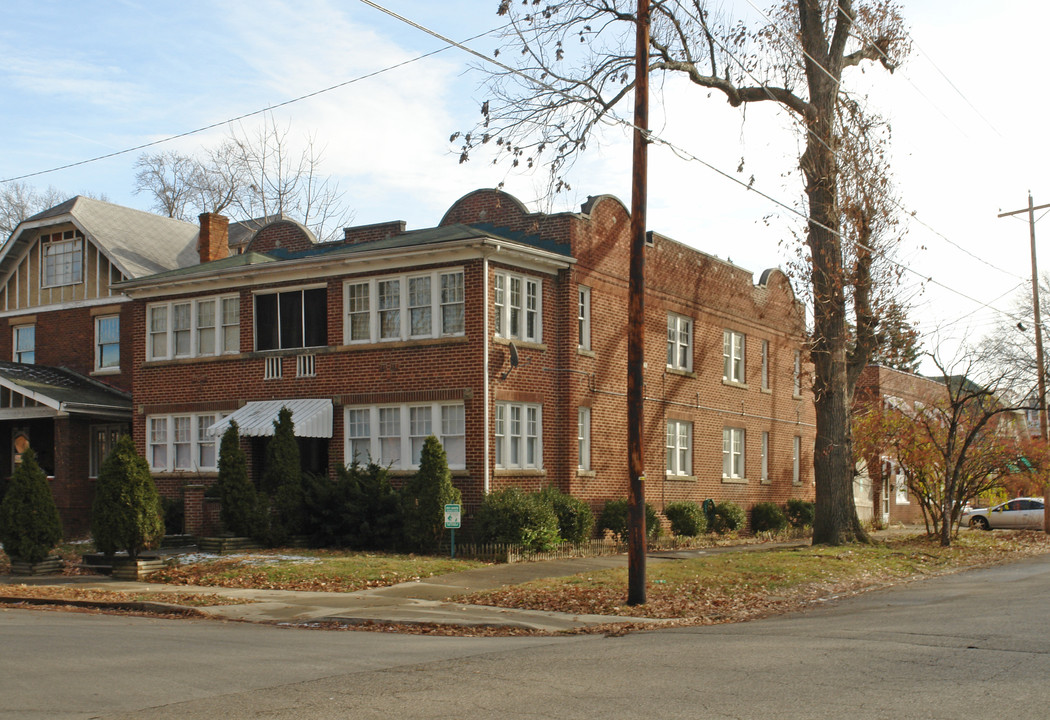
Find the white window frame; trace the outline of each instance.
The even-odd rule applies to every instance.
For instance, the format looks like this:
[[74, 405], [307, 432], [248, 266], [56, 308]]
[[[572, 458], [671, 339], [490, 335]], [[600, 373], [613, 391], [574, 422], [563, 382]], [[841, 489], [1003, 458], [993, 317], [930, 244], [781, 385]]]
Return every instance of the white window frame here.
[[[99, 372], [120, 370], [120, 315], [115, 313], [110, 315], [95, 316], [95, 371]], [[116, 321], [116, 334], [115, 339], [104, 333], [103, 325], [111, 321]], [[110, 362], [106, 363], [106, 351], [107, 347], [116, 347], [115, 363], [111, 357]]]
[[35, 364], [35, 324], [13, 326], [13, 361], [17, 363], [28, 364]]
[[765, 483], [769, 483], [769, 459], [770, 433], [764, 430], [761, 434], [761, 459], [760, 480]]
[[793, 485], [801, 485], [801, 467], [800, 463], [801, 455], [801, 436], [795, 435], [797, 436], [793, 436], [792, 445], [793, 460], [792, 471]]
[[762, 340], [761, 347], [761, 390], [770, 390], [769, 379], [769, 367], [770, 363], [769, 350], [769, 340]]
[[79, 230], [69, 230], [40, 236], [40, 283], [42, 288], [61, 287], [83, 283], [84, 269], [84, 238]]
[[[209, 412], [211, 413], [180, 413], [148, 415], [146, 422], [147, 446], [147, 459], [151, 472], [177, 472], [215, 471], [218, 467], [218, 438], [206, 435], [203, 430], [225, 417], [228, 413]], [[202, 451], [212, 448], [214, 464], [208, 465], [202, 463]], [[177, 455], [180, 446], [184, 447], [184, 460], [180, 466]], [[162, 457], [163, 463], [158, 462], [158, 457]], [[179, 428], [184, 429], [182, 433], [178, 432]]]
[[[344, 344], [357, 344], [402, 341], [465, 335], [465, 289], [463, 268], [440, 268], [427, 273], [412, 273], [346, 280], [343, 287]], [[411, 320], [414, 313], [429, 318], [429, 329], [414, 334]], [[419, 297], [413, 298], [409, 288], [422, 281], [429, 282], [428, 300]], [[380, 308], [380, 285], [387, 289], [396, 284], [396, 294], [390, 293], [385, 297], [388, 303]], [[383, 317], [396, 318], [384, 335]], [[361, 333], [355, 332], [354, 318], [359, 321], [356, 327]], [[360, 326], [363, 319], [368, 328]]]
[[[668, 313], [667, 320], [667, 341], [668, 345], [667, 360], [667, 367], [684, 371], [692, 371], [693, 363], [693, 320], [688, 317], [674, 313]], [[685, 356], [683, 363], [683, 352]]]
[[542, 306], [543, 284], [542, 279], [531, 276], [500, 271], [495, 273], [493, 302], [495, 315], [494, 329], [496, 336], [512, 340], [538, 343], [542, 343]]
[[542, 419], [542, 405], [530, 403], [517, 403], [501, 402], [496, 404], [496, 467], [500, 469], [543, 469]]
[[591, 468], [591, 407], [578, 407], [578, 462], [577, 469], [583, 471], [589, 471]]
[[723, 332], [723, 380], [731, 383], [740, 384], [746, 384], [746, 336], [739, 332], [726, 329]]
[[801, 395], [801, 351], [795, 349], [793, 359], [793, 394], [796, 398]]
[[[189, 299], [184, 299], [148, 304], [146, 310], [146, 361], [193, 357], [208, 357], [239, 352], [239, 332], [240, 328], [239, 307], [239, 295], [218, 295]], [[200, 329], [210, 329], [214, 331], [213, 352], [200, 352]], [[213, 303], [213, 326], [200, 326], [199, 304]], [[189, 305], [189, 326], [175, 329], [175, 308]], [[237, 304], [238, 318], [236, 325], [228, 322], [229, 318], [224, 312], [234, 300]], [[176, 354], [176, 332], [187, 333], [187, 347]], [[220, 346], [219, 330], [221, 322], [222, 342]], [[158, 351], [159, 345], [163, 346], [162, 351]]]
[[734, 427], [723, 427], [723, 478], [730, 479], [746, 479], [745, 453], [746, 439], [746, 432], [744, 428]]
[[[360, 463], [374, 462], [398, 470], [416, 470], [419, 466], [415, 457], [421, 449], [423, 440], [430, 435], [436, 436], [446, 450], [449, 468], [453, 470], [465, 470], [465, 412], [463, 403], [437, 402], [410, 403], [351, 406], [344, 408], [344, 459], [348, 465], [356, 459]], [[429, 412], [428, 433], [418, 422]], [[383, 440], [388, 440], [386, 456], [383, 451]]]
[[692, 476], [692, 449], [693, 423], [688, 421], [668, 419], [666, 425], [665, 443], [666, 447], [666, 474], [670, 476]]
[[578, 348], [582, 350], [591, 350], [591, 287], [579, 286], [578, 291]]

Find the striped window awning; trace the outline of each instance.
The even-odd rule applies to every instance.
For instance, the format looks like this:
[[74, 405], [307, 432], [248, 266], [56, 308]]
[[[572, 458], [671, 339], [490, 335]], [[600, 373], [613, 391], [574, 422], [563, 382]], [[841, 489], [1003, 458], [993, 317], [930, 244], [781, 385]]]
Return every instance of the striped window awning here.
[[285, 399], [281, 400], [257, 401], [249, 402], [232, 414], [209, 426], [206, 431], [209, 436], [220, 436], [227, 430], [232, 420], [236, 422], [241, 436], [258, 437], [274, 435], [274, 424], [282, 407], [287, 407], [292, 413], [294, 434], [298, 437], [331, 438], [333, 431], [333, 402], [329, 399]]

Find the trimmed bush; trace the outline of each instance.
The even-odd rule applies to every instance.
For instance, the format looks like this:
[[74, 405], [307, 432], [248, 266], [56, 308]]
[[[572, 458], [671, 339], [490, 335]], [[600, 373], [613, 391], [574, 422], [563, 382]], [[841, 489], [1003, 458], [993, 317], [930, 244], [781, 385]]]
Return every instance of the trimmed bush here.
[[679, 501], [669, 503], [665, 506], [664, 514], [669, 520], [673, 535], [681, 537], [694, 537], [705, 533], [707, 529], [707, 520], [700, 504], [689, 501]]
[[788, 520], [783, 510], [777, 504], [770, 502], [762, 502], [754, 505], [751, 510], [751, 528], [753, 532], [776, 531], [782, 530], [788, 526]]
[[59, 514], [45, 474], [36, 461], [32, 449], [27, 449], [22, 455], [21, 461], [16, 467], [0, 506], [0, 540], [7, 555], [31, 563], [37, 563], [45, 559], [62, 538], [62, 529]]
[[514, 487], [491, 493], [486, 496], [475, 517], [475, 535], [479, 542], [520, 545], [527, 551], [543, 551], [552, 549], [557, 546], [560, 540], [558, 532], [558, 518], [551, 504], [539, 493], [528, 494]]
[[815, 514], [815, 505], [813, 502], [795, 498], [787, 500], [786, 511], [786, 517], [791, 526], [797, 528], [809, 527], [813, 525]]
[[119, 439], [103, 462], [98, 476], [92, 514], [91, 529], [96, 548], [109, 557], [118, 550], [125, 550], [131, 559], [136, 559], [142, 550], [154, 547], [164, 534], [161, 503], [146, 460], [137, 454], [131, 436], [124, 435]]
[[575, 543], [581, 543], [591, 539], [595, 523], [595, 519], [592, 510], [584, 501], [563, 492], [552, 486], [548, 486], [538, 494], [551, 505], [558, 519], [558, 532], [563, 541]]
[[404, 539], [410, 548], [421, 551], [433, 551], [439, 547], [444, 531], [444, 505], [452, 503], [461, 503], [461, 493], [452, 483], [445, 452], [439, 440], [433, 434], [425, 439], [421, 454], [419, 470], [407, 480], [401, 491], [401, 504], [404, 527]]
[[730, 501], [722, 501], [715, 504], [711, 523], [709, 529], [715, 533], [722, 534], [738, 530], [743, 528], [746, 522], [746, 516], [744, 510], [738, 505]]
[[286, 407], [282, 407], [274, 424], [274, 434], [266, 448], [266, 463], [261, 480], [261, 488], [267, 497], [269, 529], [266, 541], [272, 546], [286, 545], [292, 536], [302, 532], [304, 525], [304, 501], [301, 465], [298, 444], [294, 434], [294, 424], [291, 411]]
[[387, 470], [373, 463], [363, 467], [355, 461], [350, 466], [337, 468], [335, 481], [325, 476], [304, 475], [304, 480], [307, 526], [310, 531], [310, 543], [316, 547], [344, 547], [373, 550], [393, 550], [399, 545], [402, 535], [402, 524], [398, 495], [390, 483]]
[[239, 429], [235, 421], [231, 421], [221, 440], [218, 463], [218, 478], [215, 487], [220, 503], [220, 520], [224, 529], [235, 536], [261, 539], [265, 520], [254, 485], [249, 478], [246, 457], [240, 445]]
[[[629, 519], [628, 499], [624, 498], [617, 500], [611, 500], [606, 502], [600, 515], [598, 523], [598, 530], [601, 535], [608, 529], [618, 540], [627, 540]], [[645, 503], [646, 529], [647, 539], [655, 539], [661, 535], [662, 529], [658, 516], [654, 508], [649, 503]]]

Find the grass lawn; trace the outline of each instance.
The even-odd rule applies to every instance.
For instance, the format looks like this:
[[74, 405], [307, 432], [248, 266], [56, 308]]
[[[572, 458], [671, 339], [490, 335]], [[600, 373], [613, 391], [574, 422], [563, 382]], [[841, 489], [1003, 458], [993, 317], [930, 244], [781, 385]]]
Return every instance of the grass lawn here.
[[626, 606], [627, 569], [603, 571], [538, 581], [456, 599], [460, 602], [551, 611], [669, 619], [698, 624], [740, 621], [798, 609], [832, 598], [914, 579], [1017, 559], [1027, 555], [1050, 552], [1050, 537], [1040, 532], [962, 533], [951, 548], [943, 548], [924, 536], [905, 537], [865, 546], [784, 548], [706, 555], [694, 559], [647, 563], [647, 604], [640, 606]]
[[346, 592], [391, 585], [485, 566], [484, 562], [440, 557], [326, 550], [290, 550], [286, 549], [216, 557], [198, 558], [190, 556], [178, 565], [148, 576], [150, 582], [236, 588]]

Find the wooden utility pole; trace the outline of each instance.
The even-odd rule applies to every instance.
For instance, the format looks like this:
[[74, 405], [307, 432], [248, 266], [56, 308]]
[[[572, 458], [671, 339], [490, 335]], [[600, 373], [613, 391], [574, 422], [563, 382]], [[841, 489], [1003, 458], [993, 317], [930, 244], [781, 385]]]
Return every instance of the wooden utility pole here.
[[[1040, 311], [1040, 303], [1035, 236], [1035, 223], [1034, 210], [1050, 208], [1050, 203], [1034, 207], [1032, 195], [1029, 191], [1027, 208], [998, 214], [1000, 218], [1027, 212], [1029, 219], [1034, 325], [1036, 349], [1040, 434], [1045, 443], [1048, 439], [1048, 414], [1047, 410], [1045, 372]], [[1044, 506], [1050, 506], [1050, 484], [1044, 484]], [[1050, 514], [1044, 510], [1044, 531], [1050, 535]]]
[[646, 547], [643, 426], [644, 422], [644, 265], [646, 237], [648, 114], [648, 53], [650, 20], [649, 0], [639, 0], [636, 22], [636, 57], [635, 70], [631, 221], [628, 320], [628, 350], [627, 397], [629, 485], [628, 494], [629, 516], [628, 539], [628, 605], [638, 605], [646, 603]]

